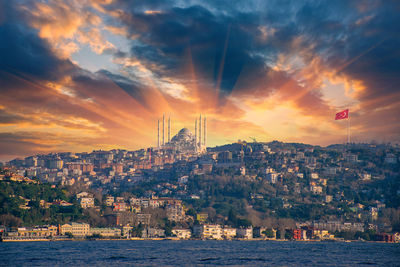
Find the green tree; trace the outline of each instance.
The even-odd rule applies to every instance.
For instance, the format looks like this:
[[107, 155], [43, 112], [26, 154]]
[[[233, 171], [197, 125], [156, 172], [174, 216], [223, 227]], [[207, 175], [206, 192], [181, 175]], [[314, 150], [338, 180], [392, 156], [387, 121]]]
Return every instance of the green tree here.
[[140, 224], [136, 227], [133, 227], [132, 232], [132, 236], [135, 237], [142, 237], [142, 232], [144, 229], [144, 225], [143, 227], [142, 223], [138, 223]]
[[274, 237], [274, 233], [272, 229], [267, 229], [261, 233], [263, 234], [267, 237], [269, 238], [273, 238]]
[[163, 228], [165, 231], [165, 235], [168, 237], [173, 236], [172, 230], [175, 225], [176, 225], [175, 222], [172, 222], [167, 219], [165, 221], [164, 228]]

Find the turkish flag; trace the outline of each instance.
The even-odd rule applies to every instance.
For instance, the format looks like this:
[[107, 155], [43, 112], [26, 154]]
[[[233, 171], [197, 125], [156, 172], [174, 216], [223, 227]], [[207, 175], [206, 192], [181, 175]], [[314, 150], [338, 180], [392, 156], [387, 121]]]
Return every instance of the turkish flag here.
[[344, 110], [338, 113], [336, 113], [335, 120], [339, 120], [348, 118], [349, 116], [349, 109], [345, 109], [347, 110]]

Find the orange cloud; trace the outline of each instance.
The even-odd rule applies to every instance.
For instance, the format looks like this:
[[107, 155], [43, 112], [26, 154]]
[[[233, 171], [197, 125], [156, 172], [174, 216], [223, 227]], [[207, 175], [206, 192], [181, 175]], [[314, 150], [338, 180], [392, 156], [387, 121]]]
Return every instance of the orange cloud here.
[[147, 15], [149, 15], [162, 14], [163, 12], [159, 10], [146, 10], [144, 13]]
[[[63, 58], [69, 58], [71, 54], [77, 52], [80, 48], [82, 44], [87, 44], [95, 53], [102, 54], [106, 49], [114, 49], [116, 47], [104, 38], [100, 30], [102, 23], [102, 19], [96, 14], [89, 9], [92, 3], [84, 1], [76, 1], [72, 0], [65, 2], [52, 0], [46, 3], [40, 2], [36, 2], [32, 10], [24, 6], [23, 9], [33, 27], [39, 30], [39, 36], [49, 41], [56, 53]], [[108, 1], [95, 2], [97, 6], [110, 3]]]

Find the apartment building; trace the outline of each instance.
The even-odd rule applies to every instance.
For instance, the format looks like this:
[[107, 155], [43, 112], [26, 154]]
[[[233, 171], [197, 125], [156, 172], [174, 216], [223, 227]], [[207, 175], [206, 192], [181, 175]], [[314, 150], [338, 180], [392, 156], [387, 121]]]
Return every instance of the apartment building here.
[[219, 240], [222, 239], [222, 229], [221, 225], [205, 224], [201, 224], [203, 225], [195, 225], [194, 228], [194, 235], [197, 237], [204, 239], [215, 239]]
[[181, 239], [187, 239], [191, 238], [191, 231], [188, 229], [173, 229], [172, 232], [174, 235]]

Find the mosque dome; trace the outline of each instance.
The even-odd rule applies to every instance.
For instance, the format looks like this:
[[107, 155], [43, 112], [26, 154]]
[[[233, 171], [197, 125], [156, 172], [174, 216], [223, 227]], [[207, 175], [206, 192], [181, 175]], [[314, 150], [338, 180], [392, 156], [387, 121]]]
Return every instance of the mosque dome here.
[[181, 129], [178, 133], [178, 135], [192, 135], [191, 131], [189, 129], [185, 128]]
[[174, 136], [171, 141], [174, 142], [189, 142], [193, 140], [193, 135], [189, 129], [185, 128], [184, 128], [180, 130], [177, 135]]

